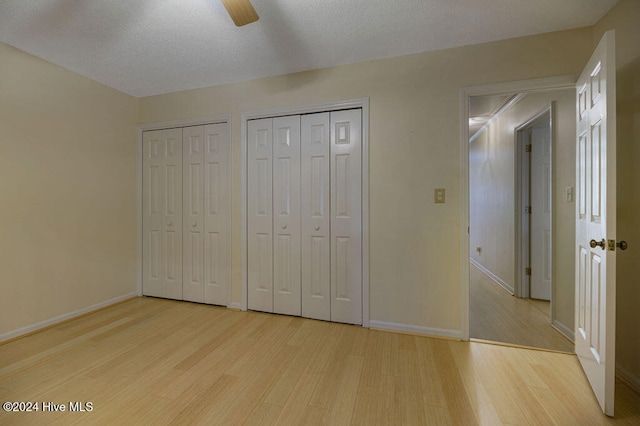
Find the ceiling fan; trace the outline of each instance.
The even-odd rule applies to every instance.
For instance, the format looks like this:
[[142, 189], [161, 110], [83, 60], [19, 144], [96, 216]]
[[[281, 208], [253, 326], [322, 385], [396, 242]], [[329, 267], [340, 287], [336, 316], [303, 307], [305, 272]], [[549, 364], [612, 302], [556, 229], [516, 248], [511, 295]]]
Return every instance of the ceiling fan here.
[[236, 26], [242, 26], [257, 21], [259, 17], [249, 0], [221, 0], [226, 9]]

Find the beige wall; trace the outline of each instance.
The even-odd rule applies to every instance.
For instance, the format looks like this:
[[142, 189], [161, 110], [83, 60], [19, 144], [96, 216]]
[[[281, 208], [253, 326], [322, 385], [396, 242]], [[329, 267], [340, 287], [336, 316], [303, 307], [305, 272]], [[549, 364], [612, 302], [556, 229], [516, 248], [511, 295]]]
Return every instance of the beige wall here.
[[[640, 184], [635, 170], [640, 140], [640, 25], [640, 1], [623, 0], [594, 28], [588, 28], [369, 62], [145, 98], [137, 100], [0, 43], [0, 222], [0, 265], [2, 269], [0, 308], [0, 335], [127, 294], [135, 290], [136, 248], [135, 124], [230, 113], [233, 121], [233, 301], [240, 302], [241, 287], [240, 194], [240, 118], [243, 111], [370, 97], [371, 319], [435, 329], [461, 330], [460, 280], [461, 202], [459, 123], [459, 91], [460, 87], [568, 74], [578, 75], [603, 31], [613, 28], [617, 30], [619, 185], [618, 235], [631, 243], [630, 250], [619, 255], [618, 310], [618, 362], [628, 376], [640, 377], [640, 347], [637, 342], [640, 263], [636, 262], [640, 229], [635, 225], [640, 203]], [[434, 206], [432, 193], [435, 186], [447, 188], [447, 204]]]
[[617, 252], [617, 325], [616, 356], [618, 371], [640, 389], [640, 300], [640, 222], [640, 176], [638, 169], [640, 162], [640, 0], [623, 0], [595, 26], [593, 41], [594, 49], [605, 31], [612, 29], [616, 31], [617, 95], [617, 238], [629, 242], [629, 249], [625, 252]]
[[0, 44], [0, 268], [0, 336], [134, 292], [136, 279], [136, 141], [137, 100], [107, 87], [6, 45]]
[[[575, 203], [565, 201], [565, 187], [575, 187], [575, 89], [528, 94], [491, 124], [469, 147], [470, 189], [470, 256], [512, 288], [515, 288], [515, 183], [515, 129], [555, 102], [552, 119], [554, 124], [553, 141], [553, 270], [553, 318], [567, 330], [574, 330], [574, 254], [573, 243], [575, 235]], [[476, 251], [476, 247], [482, 247], [480, 254]]]
[[[590, 55], [592, 32], [589, 28], [369, 62], [265, 79], [144, 98], [140, 100], [140, 123], [164, 121], [208, 115], [231, 114], [233, 151], [233, 231], [233, 302], [241, 302], [241, 260], [240, 215], [241, 211], [240, 136], [241, 112], [267, 108], [302, 105], [365, 97], [370, 97], [370, 320], [413, 325], [427, 329], [461, 330], [461, 269], [460, 265], [461, 213], [459, 89], [466, 86], [568, 74], [577, 75]], [[433, 189], [442, 186], [447, 189], [447, 204], [433, 204]]]

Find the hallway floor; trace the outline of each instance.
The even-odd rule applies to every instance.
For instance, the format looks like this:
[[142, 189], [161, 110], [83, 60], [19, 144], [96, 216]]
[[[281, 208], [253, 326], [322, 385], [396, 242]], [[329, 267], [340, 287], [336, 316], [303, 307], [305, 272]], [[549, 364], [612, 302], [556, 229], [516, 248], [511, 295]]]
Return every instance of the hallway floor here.
[[550, 306], [548, 301], [525, 299], [514, 297], [484, 274], [484, 273], [471, 263], [470, 268], [470, 334], [472, 338], [518, 345], [574, 353], [574, 344], [553, 328], [550, 324]]

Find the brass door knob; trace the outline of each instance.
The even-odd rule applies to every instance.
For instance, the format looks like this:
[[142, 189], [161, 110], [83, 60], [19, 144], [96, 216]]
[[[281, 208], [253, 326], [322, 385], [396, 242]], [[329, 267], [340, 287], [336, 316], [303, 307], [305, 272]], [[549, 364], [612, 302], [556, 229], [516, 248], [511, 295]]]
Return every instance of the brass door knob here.
[[624, 251], [625, 250], [629, 247], [628, 246], [627, 242], [623, 240], [624, 241], [617, 242], [616, 245], [619, 249]]
[[593, 248], [597, 247], [598, 246], [602, 249], [603, 249], [604, 251], [606, 242], [603, 238], [601, 242], [600, 240], [599, 242], [593, 239], [590, 242], [590, 247]]

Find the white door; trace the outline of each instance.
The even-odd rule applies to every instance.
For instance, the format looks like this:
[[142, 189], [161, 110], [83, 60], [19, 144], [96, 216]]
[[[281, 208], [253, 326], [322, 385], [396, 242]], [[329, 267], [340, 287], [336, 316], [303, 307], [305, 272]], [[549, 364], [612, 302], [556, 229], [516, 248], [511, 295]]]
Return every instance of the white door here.
[[182, 129], [177, 129], [143, 132], [143, 286], [143, 294], [153, 296], [177, 299], [182, 299], [182, 189]]
[[530, 234], [531, 242], [531, 264], [530, 297], [537, 299], [550, 300], [551, 294], [551, 282], [552, 278], [551, 271], [552, 250], [551, 230], [551, 141], [549, 121], [542, 126], [536, 125], [531, 131], [531, 189], [531, 230]]
[[[583, 369], [605, 414], [612, 416], [614, 412], [615, 352], [616, 217], [616, 125], [614, 35], [612, 31], [605, 34], [591, 57], [577, 83], [577, 160], [576, 289], [576, 351]], [[608, 241], [613, 241], [613, 246], [609, 246]]]
[[353, 110], [297, 116], [291, 116], [248, 121], [247, 136], [247, 220], [247, 257], [248, 309], [304, 316], [337, 322], [362, 324], [362, 163], [361, 109]]
[[230, 287], [231, 265], [230, 254], [227, 250], [228, 232], [230, 232], [230, 222], [228, 216], [229, 194], [227, 194], [227, 163], [229, 144], [227, 123], [204, 125], [204, 176], [203, 180], [204, 186], [203, 218], [204, 222], [204, 302], [209, 304], [226, 305], [228, 300], [227, 292]]
[[183, 234], [184, 238], [183, 251], [183, 300], [204, 303], [204, 233], [203, 210], [203, 170], [204, 130], [203, 126], [183, 128], [183, 135]]
[[330, 167], [331, 219], [330, 217], [331, 255], [331, 321], [358, 324], [362, 323], [362, 179], [361, 171], [362, 161], [361, 109], [334, 112], [330, 113], [331, 162]]
[[300, 116], [287, 116], [273, 119], [273, 251], [273, 312], [283, 314], [301, 316], [300, 226]]
[[302, 316], [327, 321], [331, 320], [330, 275], [330, 206], [329, 199], [330, 151], [330, 138], [329, 113], [302, 115], [301, 124], [301, 222]]
[[253, 310], [273, 312], [273, 263], [272, 244], [273, 240], [272, 170], [273, 157], [272, 146], [272, 118], [248, 121], [247, 160], [247, 213], [248, 217], [247, 232], [247, 256], [248, 308]]

